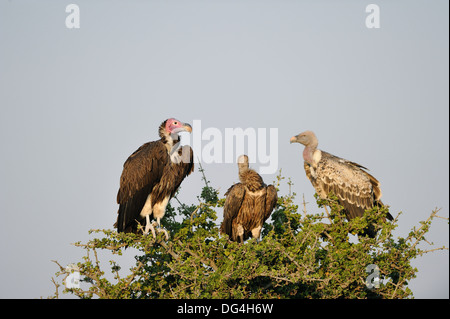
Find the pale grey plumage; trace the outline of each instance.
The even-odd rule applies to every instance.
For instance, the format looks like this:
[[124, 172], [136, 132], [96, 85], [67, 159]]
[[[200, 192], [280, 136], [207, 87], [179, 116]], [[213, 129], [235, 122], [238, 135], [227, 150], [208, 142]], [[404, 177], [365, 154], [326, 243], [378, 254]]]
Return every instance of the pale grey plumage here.
[[[306, 146], [303, 152], [304, 166], [306, 174], [320, 197], [326, 199], [330, 192], [334, 193], [339, 199], [345, 210], [346, 215], [349, 220], [364, 214], [365, 210], [373, 208], [375, 205], [382, 204], [380, 200], [382, 194], [379, 181], [365, 170], [368, 169], [359, 164], [352, 162], [317, 149], [318, 141], [315, 135], [312, 131], [307, 131], [291, 138], [291, 143], [296, 142]], [[392, 220], [392, 216], [388, 214], [387, 218]], [[371, 236], [376, 235], [372, 233]]]

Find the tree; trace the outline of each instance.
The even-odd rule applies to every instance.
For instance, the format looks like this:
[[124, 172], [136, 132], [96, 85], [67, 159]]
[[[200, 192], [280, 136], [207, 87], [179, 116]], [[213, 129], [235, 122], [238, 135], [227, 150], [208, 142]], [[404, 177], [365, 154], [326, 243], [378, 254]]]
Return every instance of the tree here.
[[[424, 235], [429, 231], [432, 219], [437, 216], [437, 209], [432, 212], [429, 218], [405, 237], [394, 238], [392, 232], [397, 226], [398, 214], [393, 222], [386, 222], [384, 218], [388, 212], [388, 207], [374, 208], [362, 217], [347, 221], [336, 198], [330, 193], [331, 200], [317, 199], [318, 206], [324, 211], [313, 215], [306, 212], [304, 200], [302, 212], [295, 203], [295, 193], [279, 196], [277, 206], [271, 217], [271, 222], [265, 224], [260, 243], [253, 239], [241, 244], [229, 241], [228, 236], [219, 234], [216, 210], [224, 205], [225, 199], [212, 187], [200, 167], [205, 185], [198, 197], [199, 205], [189, 205], [178, 202], [177, 208], [169, 204], [162, 225], [170, 232], [170, 239], [166, 241], [163, 234], [145, 236], [133, 234], [118, 233], [112, 230], [90, 230], [97, 236], [86, 243], [79, 242], [74, 244], [86, 251], [86, 256], [77, 265], [81, 281], [87, 283], [88, 289], [76, 288], [67, 288], [63, 290], [80, 298], [311, 298], [404, 298], [413, 297], [407, 283], [416, 276], [417, 269], [411, 266], [411, 260], [428, 252], [448, 248], [444, 247], [427, 250], [420, 249], [418, 244], [425, 240]], [[124, 249], [136, 249], [135, 264], [125, 276], [116, 261], [110, 260], [110, 267], [102, 265], [98, 257], [99, 251], [121, 256]], [[376, 224], [380, 228], [377, 237], [349, 236], [359, 234], [369, 224]], [[66, 278], [70, 273], [56, 261], [60, 268], [56, 276]], [[284, 179], [279, 173], [276, 183], [277, 190]], [[57, 290], [52, 298], [57, 298], [60, 285], [52, 278]], [[107, 279], [106, 273], [114, 275], [112, 280]]]

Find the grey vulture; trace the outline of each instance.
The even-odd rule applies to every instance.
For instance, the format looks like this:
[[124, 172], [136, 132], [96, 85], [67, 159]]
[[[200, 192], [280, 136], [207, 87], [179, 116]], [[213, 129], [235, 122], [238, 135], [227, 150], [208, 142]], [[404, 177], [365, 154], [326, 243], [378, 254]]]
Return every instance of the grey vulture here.
[[255, 238], [259, 241], [261, 230], [264, 223], [270, 216], [277, 202], [277, 193], [276, 188], [272, 185], [267, 186], [263, 181], [262, 177], [255, 171], [249, 168], [248, 157], [242, 154], [238, 159], [239, 177], [240, 182], [231, 186], [225, 194], [226, 198], [224, 206], [224, 218], [219, 231], [223, 234], [227, 234], [232, 241], [241, 242], [251, 237]]
[[[118, 232], [133, 233], [138, 233], [138, 223], [144, 227], [144, 235], [150, 231], [155, 236], [155, 226], [159, 227], [156, 230], [165, 232], [168, 239], [167, 231], [161, 228], [160, 222], [165, 213], [166, 206], [175, 193], [186, 176], [192, 172], [194, 167], [193, 160], [193, 152], [189, 145], [180, 146], [180, 138], [178, 134], [183, 131], [192, 132], [191, 126], [173, 118], [169, 118], [159, 126], [159, 133], [160, 139], [156, 141], [145, 143], [129, 156], [123, 166], [123, 170], [120, 179], [120, 186], [117, 196], [117, 201], [119, 205], [117, 221], [114, 225]], [[156, 224], [150, 222], [150, 215], [156, 220]]]
[[[362, 216], [366, 210], [371, 209], [376, 205], [382, 205], [380, 199], [382, 195], [380, 187], [380, 183], [377, 179], [367, 172], [367, 168], [359, 164], [333, 155], [318, 149], [318, 140], [315, 134], [311, 131], [306, 131], [290, 138], [290, 143], [299, 143], [305, 146], [303, 153], [304, 167], [307, 177], [312, 184], [320, 198], [326, 199], [330, 192], [337, 196], [344, 209], [347, 219], [350, 220], [356, 217]], [[373, 238], [376, 234], [373, 226], [369, 226], [365, 231], [368, 236]], [[392, 221], [392, 216], [388, 213], [386, 217]]]

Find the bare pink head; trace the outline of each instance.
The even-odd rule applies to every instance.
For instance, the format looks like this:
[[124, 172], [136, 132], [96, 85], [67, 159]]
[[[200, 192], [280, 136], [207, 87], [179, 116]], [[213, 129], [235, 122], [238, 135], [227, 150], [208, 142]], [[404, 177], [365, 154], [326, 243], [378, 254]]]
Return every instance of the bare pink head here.
[[181, 132], [183, 131], [192, 132], [192, 128], [189, 124], [185, 123], [182, 122], [174, 118], [170, 118], [166, 120], [165, 125], [165, 131], [170, 134]]

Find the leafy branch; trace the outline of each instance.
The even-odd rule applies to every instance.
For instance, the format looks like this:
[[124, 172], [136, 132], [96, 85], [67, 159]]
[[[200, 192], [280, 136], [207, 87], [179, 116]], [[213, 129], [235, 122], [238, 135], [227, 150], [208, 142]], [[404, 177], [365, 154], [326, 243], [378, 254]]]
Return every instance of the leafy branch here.
[[[278, 197], [277, 207], [264, 227], [261, 242], [251, 239], [242, 244], [229, 241], [227, 236], [220, 236], [217, 209], [223, 206], [224, 200], [206, 178], [204, 170], [200, 165], [204, 185], [198, 198], [198, 204], [183, 204], [175, 197], [176, 207], [169, 204], [162, 224], [170, 233], [170, 238], [167, 242], [162, 234], [145, 236], [98, 229], [89, 231], [94, 237], [86, 243], [77, 242], [73, 245], [85, 250], [86, 255], [77, 264], [81, 278], [80, 288], [66, 288], [63, 292], [72, 294], [80, 298], [288, 298], [409, 298], [413, 295], [407, 284], [416, 277], [417, 271], [410, 262], [426, 253], [449, 249], [442, 247], [425, 250], [420, 248], [422, 242], [432, 245], [424, 236], [429, 233], [433, 218], [448, 219], [437, 215], [440, 209], [435, 209], [427, 219], [412, 229], [406, 237], [394, 238], [393, 232], [397, 226], [401, 213], [390, 223], [384, 217], [390, 212], [388, 207], [374, 208], [361, 217], [347, 221], [336, 198], [332, 196], [330, 200], [322, 200], [316, 197], [318, 206], [324, 210], [317, 214], [308, 214], [304, 198], [299, 209], [293, 192]], [[113, 258], [109, 261], [110, 267], [101, 264], [98, 254], [121, 255], [126, 250], [133, 250], [136, 265], [124, 271]], [[379, 266], [380, 286], [376, 289], [369, 289], [366, 285], [366, 267], [371, 264]], [[357, 239], [349, 240], [349, 234], [360, 234], [370, 223], [378, 226], [378, 234], [374, 239], [358, 235]], [[68, 275], [67, 270], [55, 261], [59, 268], [56, 277], [65, 280]], [[56, 290], [52, 298], [59, 298], [60, 284], [52, 277]], [[278, 190], [285, 181], [280, 172], [275, 183]], [[289, 179], [288, 186], [293, 185]], [[112, 275], [113, 279], [106, 279]]]

